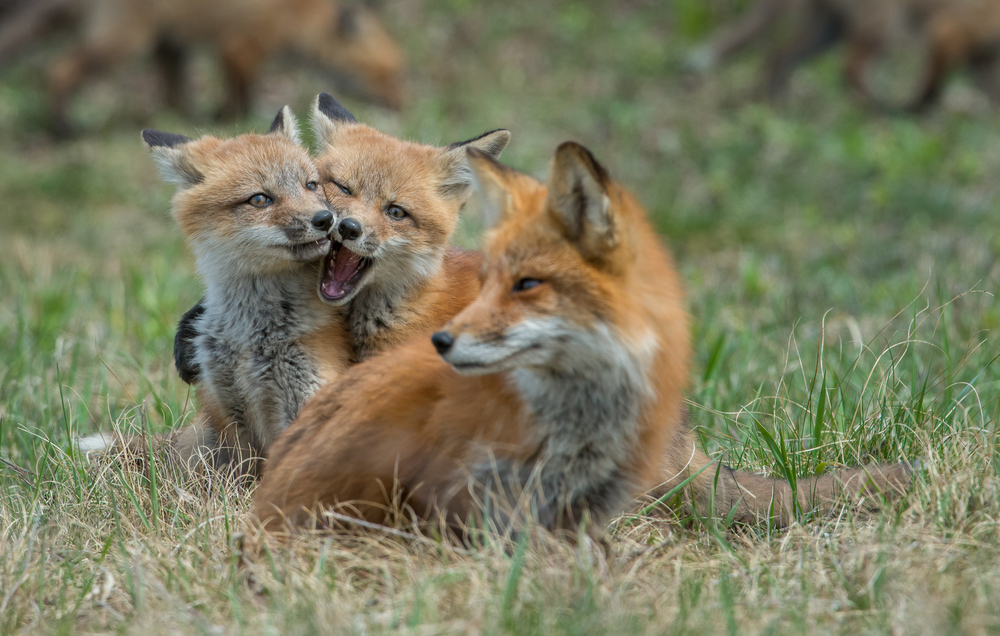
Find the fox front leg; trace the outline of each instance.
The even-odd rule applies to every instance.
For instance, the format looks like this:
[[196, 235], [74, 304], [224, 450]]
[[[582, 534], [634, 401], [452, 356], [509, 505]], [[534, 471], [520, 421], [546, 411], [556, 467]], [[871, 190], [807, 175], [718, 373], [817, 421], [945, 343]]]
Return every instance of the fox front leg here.
[[188, 384], [194, 384], [198, 381], [200, 373], [200, 367], [197, 361], [195, 346], [195, 339], [199, 334], [196, 324], [205, 311], [204, 296], [199, 302], [184, 314], [179, 323], [175, 337], [173, 351], [175, 366], [181, 379]]

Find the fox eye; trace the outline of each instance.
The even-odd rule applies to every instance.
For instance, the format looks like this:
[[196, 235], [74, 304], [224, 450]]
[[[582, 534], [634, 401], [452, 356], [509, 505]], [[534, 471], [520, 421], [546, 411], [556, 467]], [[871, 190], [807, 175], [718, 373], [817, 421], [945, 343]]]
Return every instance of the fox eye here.
[[336, 181], [333, 181], [334, 185], [336, 185], [343, 193], [347, 195], [351, 195], [352, 193], [350, 189], [346, 186]]
[[316, 182], [314, 181], [310, 181], [305, 184], [306, 189], [311, 191], [315, 191], [316, 190], [318, 186]]
[[516, 282], [513, 288], [514, 292], [526, 291], [537, 287], [543, 283], [543, 281], [535, 278], [523, 278]]
[[264, 194], [259, 193], [250, 197], [247, 201], [247, 203], [255, 207], [264, 207], [274, 202], [271, 198]]
[[397, 205], [393, 205], [388, 207], [386, 211], [387, 214], [394, 219], [399, 220], [405, 218], [408, 214], [405, 209]]

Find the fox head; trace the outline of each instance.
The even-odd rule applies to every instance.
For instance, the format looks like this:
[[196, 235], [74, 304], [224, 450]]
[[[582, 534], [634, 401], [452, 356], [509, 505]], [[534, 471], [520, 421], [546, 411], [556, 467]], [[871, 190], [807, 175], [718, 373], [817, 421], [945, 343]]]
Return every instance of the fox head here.
[[183, 136], [147, 129], [141, 133], [166, 181], [176, 184], [179, 188], [173, 200], [173, 212], [182, 230], [188, 237], [198, 258], [219, 261], [225, 267], [257, 273], [267, 273], [288, 269], [296, 263], [321, 259], [330, 249], [329, 233], [336, 219], [325, 197], [316, 168], [307, 152], [300, 144], [295, 118], [286, 106], [279, 112], [267, 134], [245, 134], [228, 140], [207, 136], [194, 140]]
[[468, 167], [466, 148], [474, 148], [491, 157], [499, 157], [510, 138], [507, 130], [494, 130], [474, 139], [441, 148], [403, 141], [361, 124], [333, 97], [324, 93], [318, 96], [313, 115], [313, 123], [320, 148], [316, 162], [327, 197], [340, 219], [333, 232], [335, 242], [324, 264], [319, 293], [323, 300], [334, 305], [345, 305], [365, 289], [407, 288], [431, 275], [441, 261], [458, 222], [459, 212], [471, 193], [472, 175]]
[[[662, 248], [645, 241], [657, 241], [640, 207], [623, 188], [612, 182], [606, 171], [584, 147], [568, 141], [557, 148], [547, 186], [505, 167], [479, 151], [469, 150], [469, 160], [476, 179], [490, 229], [485, 236], [481, 295], [431, 338], [441, 357], [462, 375], [477, 375], [526, 368], [575, 373], [588, 369], [598, 373], [623, 357], [644, 359], [661, 344], [655, 326], [661, 319], [678, 326], [679, 356], [686, 356], [686, 316], [681, 308], [679, 284]], [[656, 314], [644, 300], [662, 295], [666, 313]], [[654, 267], [640, 266], [643, 260], [657, 262]], [[643, 254], [663, 254], [659, 261]]]
[[311, 33], [302, 33], [300, 24], [292, 36], [293, 45], [320, 64], [336, 72], [361, 93], [397, 111], [402, 105], [405, 97], [404, 80], [404, 57], [396, 39], [389, 35], [376, 15], [366, 6], [339, 7], [325, 1], [322, 13], [316, 13]]

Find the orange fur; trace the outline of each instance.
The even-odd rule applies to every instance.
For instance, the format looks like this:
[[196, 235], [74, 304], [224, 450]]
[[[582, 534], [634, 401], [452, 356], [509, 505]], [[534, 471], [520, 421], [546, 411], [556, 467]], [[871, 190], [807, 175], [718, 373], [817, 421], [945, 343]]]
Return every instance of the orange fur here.
[[[427, 519], [439, 514], [457, 528], [483, 512], [496, 524], [514, 523], [530, 511], [545, 527], [575, 529], [587, 512], [599, 522], [620, 511], [645, 492], [668, 488], [713, 462], [696, 448], [685, 423], [683, 391], [688, 379], [691, 353], [680, 279], [640, 205], [579, 145], [568, 143], [558, 149], [548, 186], [503, 167], [478, 152], [469, 153], [485, 199], [500, 221], [486, 236], [481, 295], [433, 338], [440, 357], [428, 342], [417, 341], [355, 366], [316, 395], [276, 443], [255, 500], [255, 514], [269, 529], [305, 523], [318, 506], [342, 505], [353, 514], [378, 523], [390, 520], [397, 495], [415, 515]], [[714, 501], [723, 515], [735, 506], [737, 519], [767, 517], [787, 522], [787, 484], [723, 469]], [[870, 471], [873, 479], [864, 482], [850, 473], [805, 481], [802, 490], [831, 502], [844, 487], [856, 491], [895, 488], [908, 479], [908, 466]], [[700, 507], [712, 500], [714, 469], [695, 478], [690, 489]]]
[[[478, 292], [479, 255], [448, 247], [461, 208], [468, 196], [469, 184], [457, 190], [442, 191], [442, 182], [453, 183], [456, 172], [465, 173], [465, 145], [437, 148], [403, 141], [355, 123], [350, 134], [330, 120], [320, 107], [353, 119], [333, 98], [325, 94], [318, 98], [314, 124], [331, 133], [324, 138], [321, 178], [339, 221], [351, 214], [366, 224], [366, 238], [376, 235], [389, 244], [403, 236], [407, 241], [387, 253], [381, 251], [372, 270], [378, 275], [365, 284], [366, 294], [353, 297], [348, 305], [330, 306], [315, 289], [326, 266], [303, 268], [301, 275], [312, 289], [308, 311], [331, 320], [331, 328], [316, 329], [304, 334], [297, 344], [315, 361], [337, 360], [337, 372], [356, 357], [377, 353], [418, 334], [426, 337], [470, 302]], [[210, 213], [231, 195], [226, 187], [217, 189], [205, 183], [177, 195], [178, 220], [187, 233], [212, 232], [224, 237], [230, 235], [229, 225], [243, 220], [239, 217], [220, 217]], [[218, 140], [203, 140], [183, 158], [200, 166], [202, 152], [224, 152], [229, 157], [224, 167], [230, 172], [243, 170], [255, 175], [285, 172], [281, 167], [250, 157]], [[388, 299], [394, 311], [379, 314], [383, 326], [361, 344], [350, 340], [344, 327], [357, 315], [382, 309]], [[391, 190], [394, 202], [414, 208], [413, 221], [379, 226], [385, 205], [379, 197], [385, 189]], [[177, 449], [184, 458], [198, 452], [189, 445], [207, 437], [198, 422], [189, 430], [177, 432]], [[357, 186], [353, 204], [330, 194], [331, 170]], [[503, 142], [494, 150], [498, 155], [509, 136], [505, 131], [496, 131], [466, 144], [486, 143], [481, 139]], [[411, 255], [430, 265], [417, 273], [407, 268]], [[229, 430], [223, 448], [246, 448]], [[248, 450], [256, 457], [267, 450], [268, 441]], [[181, 351], [179, 359], [192, 360], [191, 350]], [[193, 343], [181, 338], [179, 347], [193, 349]], [[214, 408], [210, 399], [203, 406], [207, 414]], [[397, 288], [403, 292], [398, 298], [391, 294]], [[364, 174], [364, 184], [353, 177]], [[348, 248], [335, 241], [336, 250]], [[232, 461], [227, 452], [224, 463]]]
[[180, 185], [173, 201], [173, 213], [197, 255], [199, 271], [207, 284], [207, 312], [200, 319], [202, 333], [197, 352], [205, 369], [198, 387], [200, 409], [196, 426], [176, 433], [173, 445], [185, 461], [193, 459], [205, 445], [217, 454], [215, 461], [223, 466], [255, 461], [297, 412], [300, 404], [322, 383], [335, 377], [347, 367], [351, 350], [341, 313], [322, 303], [315, 292], [319, 261], [331, 246], [327, 234], [334, 220], [310, 156], [298, 143], [293, 116], [286, 108], [280, 112], [269, 135], [246, 134], [229, 140], [206, 136], [196, 141], [146, 130], [144, 136], [167, 179]]
[[[315, 159], [329, 200], [341, 218], [335, 232], [345, 252], [366, 257], [372, 263], [355, 285], [338, 297], [325, 297], [328, 302], [347, 310], [350, 333], [359, 360], [403, 343], [418, 335], [429, 335], [473, 300], [478, 292], [479, 255], [447, 247], [457, 226], [460, 212], [471, 192], [471, 176], [466, 165], [466, 148], [479, 148], [498, 158], [511, 136], [504, 130], [496, 130], [467, 141], [441, 148], [400, 140], [359, 122], [325, 93], [318, 98], [312, 121], [320, 142], [320, 155]], [[352, 223], [359, 235], [349, 239], [340, 231], [348, 223]], [[324, 264], [330, 269], [338, 253], [336, 245]], [[388, 213], [393, 207], [406, 213], [403, 218], [394, 218]]]
[[940, 97], [947, 74], [961, 65], [968, 65], [975, 71], [977, 81], [994, 101], [1000, 101], [1000, 88], [995, 77], [1000, 57], [1000, 0], [952, 0], [937, 7], [925, 17], [930, 50], [930, 62], [923, 78], [919, 93], [911, 108], [918, 110], [923, 109], [931, 105]]

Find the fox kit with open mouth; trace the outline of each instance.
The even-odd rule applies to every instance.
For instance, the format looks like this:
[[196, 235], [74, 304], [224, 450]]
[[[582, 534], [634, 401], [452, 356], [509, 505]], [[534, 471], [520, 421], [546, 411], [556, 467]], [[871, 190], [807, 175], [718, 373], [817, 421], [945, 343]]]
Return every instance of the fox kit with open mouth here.
[[359, 360], [440, 327], [478, 294], [479, 255], [449, 246], [462, 208], [471, 194], [472, 177], [465, 154], [470, 147], [497, 159], [511, 137], [507, 130], [493, 130], [473, 139], [441, 148], [403, 141], [357, 122], [354, 116], [328, 94], [318, 96], [312, 120], [320, 147], [316, 163], [329, 200], [341, 218], [334, 230], [335, 243], [325, 259], [318, 293], [326, 302], [346, 309], [350, 334]]

